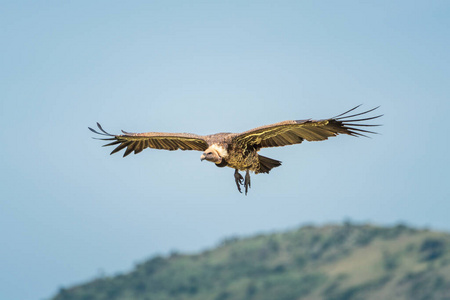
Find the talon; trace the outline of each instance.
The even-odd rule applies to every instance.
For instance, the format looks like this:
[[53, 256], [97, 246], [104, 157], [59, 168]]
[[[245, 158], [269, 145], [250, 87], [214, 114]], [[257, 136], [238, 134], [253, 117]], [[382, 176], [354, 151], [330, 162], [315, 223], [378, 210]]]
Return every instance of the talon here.
[[249, 188], [251, 188], [251, 183], [249, 171], [248, 169], [246, 172], [244, 185], [245, 187], [245, 195], [247, 195], [248, 189]]
[[239, 192], [242, 193], [240, 186], [241, 185], [243, 185], [244, 181], [244, 179], [240, 173], [239, 173], [237, 169], [235, 169], [235, 171], [234, 175], [236, 184]]

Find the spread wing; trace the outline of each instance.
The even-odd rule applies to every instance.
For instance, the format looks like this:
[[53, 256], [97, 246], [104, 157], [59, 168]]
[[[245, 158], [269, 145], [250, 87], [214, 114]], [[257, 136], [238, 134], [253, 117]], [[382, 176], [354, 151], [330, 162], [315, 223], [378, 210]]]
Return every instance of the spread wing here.
[[114, 135], [110, 134], [104, 130], [99, 123], [97, 123], [98, 129], [102, 132], [99, 132], [89, 127], [88, 128], [93, 132], [100, 135], [106, 136], [109, 138], [102, 138], [101, 140], [113, 141], [103, 146], [108, 146], [119, 145], [110, 153], [113, 154], [125, 148], [124, 157], [134, 151], [135, 154], [139, 153], [144, 149], [149, 148], [171, 150], [194, 150], [203, 151], [207, 149], [208, 145], [203, 136], [187, 133], [164, 133], [158, 132], [136, 133], [131, 133], [123, 131], [123, 135]]
[[320, 120], [299, 120], [285, 121], [269, 125], [259, 127], [242, 133], [236, 134], [233, 139], [237, 144], [259, 147], [274, 147], [298, 144], [304, 140], [311, 141], [320, 141], [339, 134], [347, 134], [353, 136], [366, 136], [367, 133], [376, 133], [361, 128], [361, 127], [380, 126], [380, 125], [365, 124], [360, 122], [367, 121], [381, 117], [382, 115], [360, 118], [359, 116], [365, 115], [377, 109], [378, 107], [363, 112], [350, 115], [348, 114], [360, 106], [360, 105], [333, 118]]

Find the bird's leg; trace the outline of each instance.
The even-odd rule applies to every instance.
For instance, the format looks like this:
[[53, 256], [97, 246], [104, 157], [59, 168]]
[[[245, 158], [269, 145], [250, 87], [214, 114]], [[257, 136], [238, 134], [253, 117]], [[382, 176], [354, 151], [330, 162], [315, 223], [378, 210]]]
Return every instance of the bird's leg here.
[[242, 193], [240, 186], [241, 185], [243, 184], [244, 179], [240, 173], [239, 174], [238, 169], [235, 169], [235, 171], [234, 175], [236, 184], [239, 192]]
[[251, 188], [250, 174], [249, 172], [251, 171], [247, 170], [246, 169], [245, 182], [244, 180], [245, 191], [245, 195], [247, 195], [248, 189], [249, 188]]

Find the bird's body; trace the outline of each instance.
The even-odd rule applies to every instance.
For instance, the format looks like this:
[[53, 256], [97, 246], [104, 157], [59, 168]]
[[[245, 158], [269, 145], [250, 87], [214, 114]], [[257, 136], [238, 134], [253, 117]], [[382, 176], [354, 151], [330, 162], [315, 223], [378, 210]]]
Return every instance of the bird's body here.
[[[209, 148], [205, 150], [206, 153], [211, 152], [216, 152], [221, 159], [220, 161], [215, 162], [217, 167], [225, 167], [225, 166], [242, 171], [251, 171], [256, 173], [254, 174], [263, 173], [267, 173], [271, 170], [264, 163], [266, 158], [258, 154], [258, 147], [248, 147], [244, 148], [237, 144], [233, 143], [233, 137], [237, 134], [227, 133], [222, 133], [208, 136], [207, 140]], [[282, 164], [280, 161], [277, 166]], [[275, 162], [279, 162], [274, 160], [273, 160]]]
[[[298, 144], [304, 140], [311, 141], [320, 141], [339, 134], [345, 134], [355, 136], [361, 136], [365, 133], [375, 133], [358, 128], [362, 126], [379, 126], [357, 123], [381, 117], [381, 115], [367, 118], [350, 120], [350, 118], [369, 113], [375, 109], [349, 116], [344, 115], [358, 107], [356, 107], [334, 118], [315, 121], [310, 119], [306, 120], [286, 121], [260, 127], [240, 133], [220, 133], [204, 136], [187, 133], [164, 133], [158, 132], [136, 133], [123, 132], [123, 135], [112, 135], [108, 133], [97, 123], [101, 133], [89, 127], [92, 132], [109, 137], [102, 140], [113, 141], [105, 146], [118, 145], [111, 153], [112, 154], [126, 148], [124, 157], [132, 152], [136, 154], [147, 148], [174, 150], [195, 150], [202, 151], [201, 160], [206, 160], [214, 163], [219, 167], [229, 167], [235, 169], [235, 182], [240, 192], [240, 185], [244, 184], [246, 195], [250, 184], [250, 171], [256, 173], [269, 173], [271, 169], [281, 165], [280, 161], [265, 157], [258, 154], [259, 150], [266, 147], [274, 147]], [[246, 171], [245, 180], [237, 171]]]

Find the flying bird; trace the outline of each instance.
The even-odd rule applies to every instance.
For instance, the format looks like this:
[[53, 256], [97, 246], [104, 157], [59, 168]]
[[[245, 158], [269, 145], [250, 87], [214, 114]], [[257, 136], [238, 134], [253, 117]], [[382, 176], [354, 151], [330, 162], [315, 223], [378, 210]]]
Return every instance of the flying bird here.
[[[241, 186], [244, 187], [246, 196], [251, 185], [250, 172], [259, 173], [269, 173], [272, 169], [281, 165], [281, 161], [259, 155], [258, 151], [263, 148], [284, 146], [302, 143], [304, 140], [311, 141], [320, 141], [339, 134], [346, 134], [352, 136], [367, 136], [364, 134], [375, 134], [375, 132], [361, 128], [381, 125], [366, 124], [361, 122], [377, 119], [383, 115], [367, 116], [367, 114], [377, 109], [377, 107], [363, 112], [348, 114], [357, 109], [360, 105], [330, 119], [314, 120], [310, 119], [285, 121], [259, 127], [240, 133], [218, 133], [204, 136], [188, 133], [166, 133], [162, 132], [130, 133], [122, 130], [123, 134], [115, 135], [106, 132], [98, 122], [97, 124], [99, 131], [89, 128], [93, 133], [108, 137], [100, 140], [113, 141], [103, 146], [117, 146], [110, 154], [116, 153], [125, 148], [124, 157], [133, 152], [137, 154], [147, 148], [171, 150], [193, 150], [202, 151], [200, 159], [214, 163], [218, 167], [229, 167], [235, 169], [234, 178], [238, 191], [242, 193]], [[245, 171], [245, 178], [238, 172]]]

